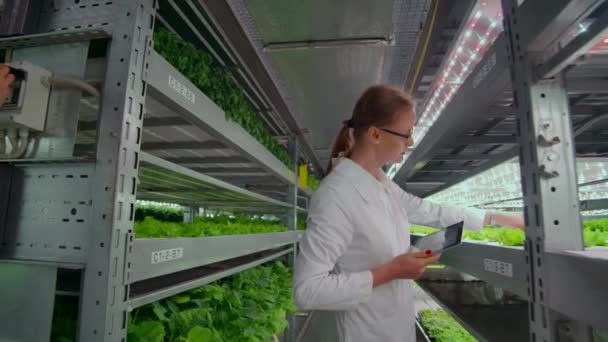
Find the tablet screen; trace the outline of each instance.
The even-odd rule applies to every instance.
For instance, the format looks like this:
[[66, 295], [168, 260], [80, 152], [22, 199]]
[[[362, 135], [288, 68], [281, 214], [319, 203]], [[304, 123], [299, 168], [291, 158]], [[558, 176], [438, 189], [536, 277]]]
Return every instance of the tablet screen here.
[[462, 241], [463, 225], [463, 220], [462, 221], [437, 232], [423, 237], [417, 240], [415, 244], [412, 246], [411, 251], [415, 252], [418, 251], [431, 250], [433, 254], [440, 253], [449, 248], [458, 245]]

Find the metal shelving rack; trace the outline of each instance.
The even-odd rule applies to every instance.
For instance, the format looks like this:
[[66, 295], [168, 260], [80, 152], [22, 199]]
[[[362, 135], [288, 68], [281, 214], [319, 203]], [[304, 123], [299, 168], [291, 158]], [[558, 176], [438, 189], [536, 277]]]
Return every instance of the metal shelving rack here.
[[[515, 316], [527, 315], [527, 322], [504, 335], [502, 340], [559, 341], [592, 341], [592, 329], [606, 329], [608, 325], [608, 306], [603, 298], [608, 280], [608, 248], [584, 249], [580, 213], [585, 205], [579, 205], [574, 153], [604, 153], [608, 142], [605, 130], [604, 82], [607, 63], [605, 55], [581, 56], [600, 41], [608, 26], [608, 5], [605, 1], [527, 0], [518, 5], [516, 1], [502, 0], [506, 30], [499, 35], [471, 75], [462, 85], [444, 111], [408, 158], [394, 179], [409, 191], [425, 197], [519, 155], [525, 208], [524, 213], [527, 226], [525, 248], [505, 247], [487, 243], [467, 243], [442, 255], [442, 262], [455, 270], [506, 291], [528, 302]], [[514, 317], [505, 306], [472, 307], [454, 290], [452, 298], [434, 296], [467, 327], [483, 327], [503, 325]], [[568, 42], [560, 42], [566, 31], [580, 24], [583, 32]], [[472, 331], [481, 341], [502, 341], [498, 336], [489, 336], [481, 330]]]
[[[49, 341], [54, 302], [64, 269], [80, 271], [78, 341], [126, 341], [128, 312], [135, 308], [199, 286], [278, 258], [284, 258], [293, 263], [300, 234], [295, 231], [298, 215], [306, 210], [301, 199], [310, 194], [297, 189], [297, 170], [290, 170], [239, 126], [226, 120], [222, 111], [173, 67], [154, 51], [152, 38], [159, 7], [156, 0], [67, 1], [43, 1], [38, 34], [0, 40], [0, 47], [12, 50], [13, 60], [30, 60], [54, 71], [82, 78], [102, 88], [100, 103], [73, 90], [52, 91], [49, 114], [54, 120], [41, 140], [48, 148], [32, 159], [0, 164], [0, 222], [1, 290], [0, 339], [27, 341]], [[210, 208], [286, 215], [291, 232], [202, 238], [134, 239], [133, 224], [136, 198]], [[298, 137], [289, 138], [289, 153], [298, 161]], [[108, 43], [102, 57], [92, 52], [101, 40]], [[264, 189], [247, 189], [243, 186], [251, 182], [267, 185]]]

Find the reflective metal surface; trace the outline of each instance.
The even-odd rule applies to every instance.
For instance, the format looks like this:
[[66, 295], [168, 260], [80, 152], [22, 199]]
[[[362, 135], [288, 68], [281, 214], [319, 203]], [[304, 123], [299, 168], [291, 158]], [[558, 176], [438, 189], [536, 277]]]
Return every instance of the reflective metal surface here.
[[[260, 44], [278, 72], [276, 81], [284, 86], [288, 101], [297, 109], [297, 120], [309, 131], [311, 142], [323, 165], [328, 161], [328, 152], [343, 120], [350, 117], [356, 100], [363, 90], [372, 84], [389, 81], [398, 83], [403, 82], [406, 69], [413, 57], [419, 39], [418, 34], [419, 21], [426, 19], [427, 0], [368, 1], [362, 0], [316, 1], [308, 2], [271, 0], [255, 0], [251, 1], [232, 1], [236, 11], [241, 11], [243, 3], [255, 24], [248, 22], [242, 23], [252, 38]], [[413, 24], [405, 23], [414, 20]]]

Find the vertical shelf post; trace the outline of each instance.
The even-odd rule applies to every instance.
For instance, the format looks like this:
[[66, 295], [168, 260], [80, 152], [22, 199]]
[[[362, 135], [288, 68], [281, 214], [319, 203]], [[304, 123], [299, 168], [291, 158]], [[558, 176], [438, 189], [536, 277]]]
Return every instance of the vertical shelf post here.
[[572, 320], [551, 309], [551, 284], [548, 272], [546, 252], [558, 252], [566, 250], [583, 250], [582, 227], [579, 210], [574, 143], [568, 97], [561, 74], [547, 79], [538, 79], [534, 77], [540, 54], [536, 51], [529, 51], [524, 44], [534, 38], [531, 32], [526, 32], [525, 25], [518, 25], [517, 10], [517, 0], [502, 0], [505, 30], [509, 41], [508, 46], [519, 142], [519, 156], [526, 228], [525, 252], [526, 256], [529, 310], [530, 342], [568, 341], [591, 341], [590, 328]]
[[114, 24], [107, 54], [107, 66], [101, 101], [101, 110], [98, 126], [96, 165], [92, 188], [95, 195], [92, 207], [93, 219], [93, 231], [87, 254], [87, 262], [83, 277], [78, 333], [78, 341], [102, 342], [126, 342], [128, 309], [125, 304], [128, 298], [129, 289], [127, 283], [130, 271], [129, 253], [133, 237], [132, 233], [138, 177], [140, 146], [141, 142], [146, 88], [147, 59], [153, 48], [153, 34], [156, 0], [121, 0], [114, 3]]
[[193, 223], [196, 217], [197, 216], [198, 216], [200, 211], [199, 207], [195, 206], [189, 206], [185, 208], [183, 220], [184, 223]]
[[[289, 229], [294, 231], [297, 230], [298, 210], [297, 211], [298, 201], [298, 162], [297, 164], [298, 158], [298, 143], [296, 135], [289, 137], [288, 146], [288, 152], [294, 161], [294, 171], [296, 174], [296, 180], [288, 185], [287, 196], [287, 202], [292, 205], [288, 211], [288, 218], [287, 220]], [[296, 340], [295, 331], [295, 316], [291, 313], [288, 317], [288, 322], [289, 324], [285, 336], [287, 342], [292, 342]], [[297, 252], [297, 241], [293, 246], [293, 251], [289, 254], [287, 258], [289, 266], [295, 266], [295, 260]]]

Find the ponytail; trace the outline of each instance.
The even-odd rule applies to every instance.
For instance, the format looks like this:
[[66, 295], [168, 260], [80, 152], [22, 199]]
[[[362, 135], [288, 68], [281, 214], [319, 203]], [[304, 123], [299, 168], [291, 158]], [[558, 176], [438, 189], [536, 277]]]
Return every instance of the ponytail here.
[[349, 120], [345, 121], [336, 138], [331, 152], [330, 157], [326, 171], [326, 174], [329, 174], [333, 168], [335, 158], [344, 157], [350, 157], [351, 150], [354, 143], [354, 138], [352, 134], [353, 129], [349, 124]]

